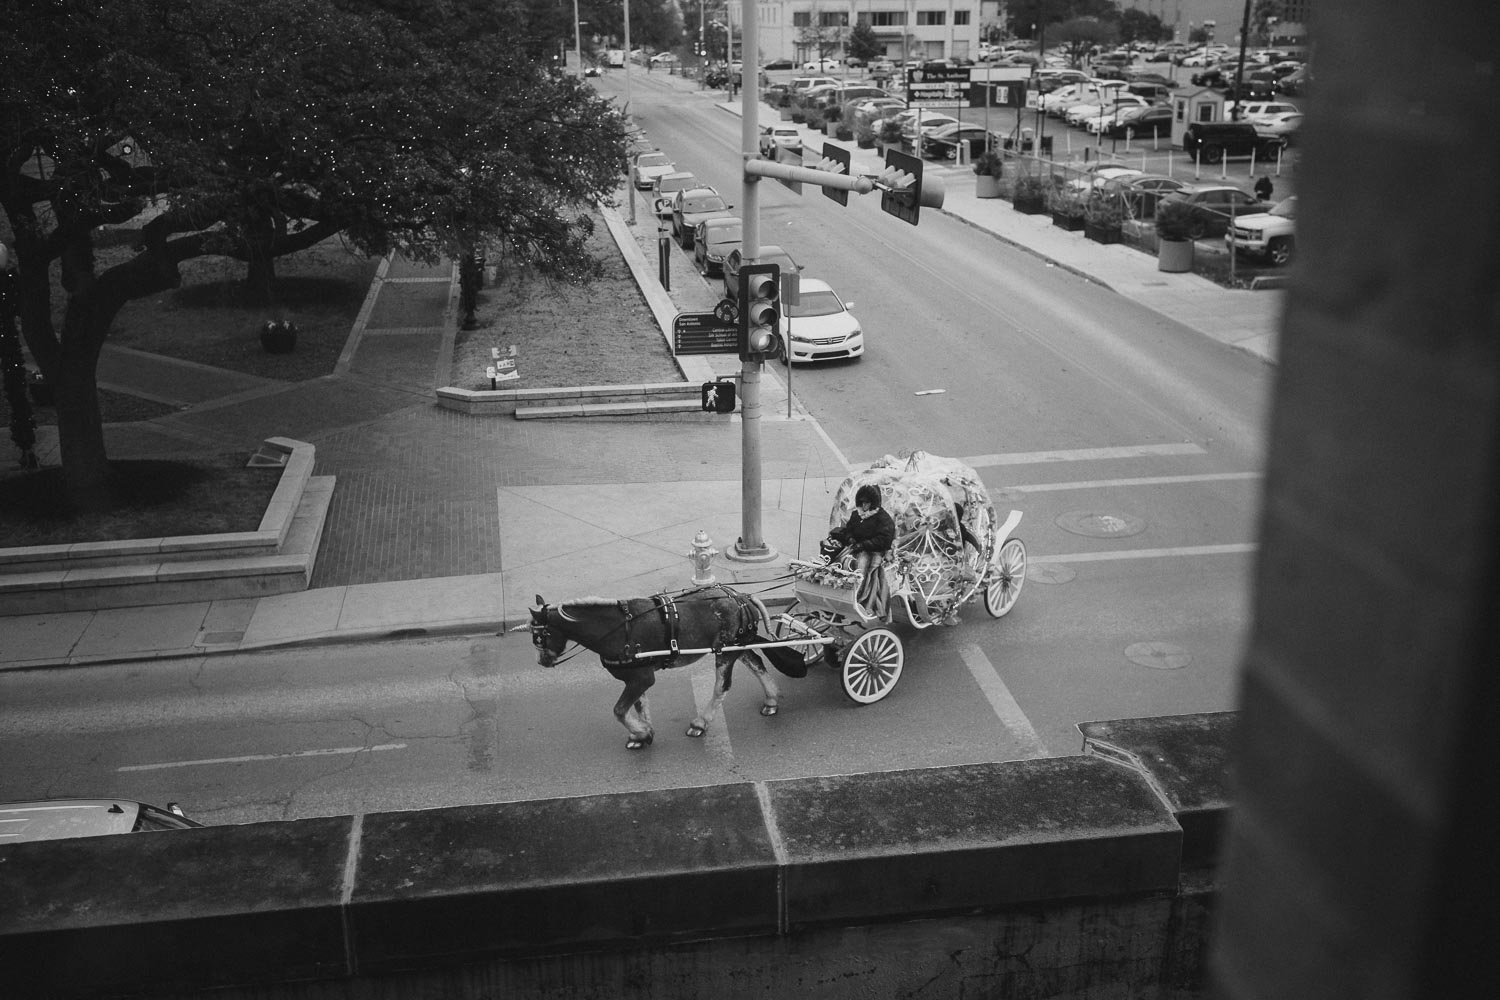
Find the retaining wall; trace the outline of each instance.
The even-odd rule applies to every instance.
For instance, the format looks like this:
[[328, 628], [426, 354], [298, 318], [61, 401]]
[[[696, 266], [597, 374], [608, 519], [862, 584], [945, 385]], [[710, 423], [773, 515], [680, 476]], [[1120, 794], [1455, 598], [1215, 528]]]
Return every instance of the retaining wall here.
[[1190, 803], [1199, 829], [1207, 812], [1222, 811], [1229, 714], [1096, 724], [1115, 753], [713, 786], [14, 845], [0, 849], [0, 966], [15, 996], [113, 996], [324, 997], [716, 997], [819, 996], [1193, 997], [1199, 993], [1213, 891], [1213, 844], [1197, 843], [1184, 867], [1184, 831], [1172, 803]]

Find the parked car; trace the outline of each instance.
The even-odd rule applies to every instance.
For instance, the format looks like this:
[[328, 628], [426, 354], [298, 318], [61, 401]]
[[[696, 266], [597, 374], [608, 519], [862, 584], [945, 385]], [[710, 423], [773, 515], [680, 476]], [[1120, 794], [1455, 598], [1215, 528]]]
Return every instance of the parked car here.
[[830, 56], [807, 61], [802, 64], [803, 71], [828, 72], [836, 70], [840, 68], [841, 64], [840, 59]]
[[676, 170], [675, 165], [666, 154], [658, 150], [638, 152], [634, 158], [632, 169], [633, 183], [638, 190], [650, 190], [657, 178]]
[[[739, 293], [739, 272], [743, 262], [741, 249], [737, 248], [730, 252], [723, 265], [724, 297], [737, 302]], [[780, 265], [783, 273], [794, 271], [800, 272], [801, 268], [786, 250], [777, 245], [762, 245], [757, 263], [772, 263]]]
[[669, 52], [662, 52], [651, 57], [650, 62], [655, 66], [671, 66], [680, 63], [680, 59], [675, 53]]
[[692, 250], [696, 226], [707, 219], [731, 217], [732, 206], [726, 202], [712, 186], [699, 186], [678, 191], [673, 201], [672, 220], [672, 237], [686, 250]]
[[1226, 245], [1230, 250], [1264, 258], [1274, 265], [1284, 266], [1292, 260], [1295, 247], [1294, 221], [1297, 197], [1293, 196], [1285, 199], [1265, 213], [1237, 216], [1225, 235]]
[[1184, 130], [1182, 144], [1184, 152], [1206, 163], [1218, 163], [1227, 156], [1236, 157], [1253, 155], [1261, 159], [1274, 159], [1284, 145], [1280, 141], [1259, 136], [1252, 125], [1242, 122], [1192, 122]]
[[1274, 101], [1252, 101], [1239, 104], [1237, 109], [1232, 107], [1231, 111], [1236, 121], [1247, 121], [1253, 124], [1258, 121], [1274, 115], [1299, 112], [1297, 106], [1286, 102]]
[[1144, 219], [1152, 218], [1162, 197], [1184, 187], [1187, 182], [1177, 178], [1161, 175], [1144, 174], [1127, 180], [1123, 184], [1123, 190], [1135, 218]]
[[839, 86], [842, 82], [834, 78], [823, 76], [800, 76], [792, 79], [789, 85], [790, 92], [795, 95], [800, 96], [806, 91], [814, 87], [830, 85]]
[[897, 115], [897, 119], [901, 124], [903, 137], [914, 145], [917, 145], [918, 114], [920, 113], [921, 138], [925, 138], [937, 130], [952, 125], [960, 124], [959, 120], [951, 116], [936, 112], [919, 109], [910, 109]]
[[1174, 113], [1170, 107], [1156, 106], [1148, 107], [1127, 109], [1117, 114], [1114, 120], [1107, 124], [1103, 134], [1109, 137], [1125, 138], [1130, 137], [1137, 138], [1170, 135]]
[[26, 801], [0, 804], [0, 845], [25, 842], [132, 833], [177, 830], [201, 827], [201, 823], [188, 819], [174, 802], [163, 808], [126, 799], [84, 799], [72, 798]]
[[1228, 228], [1232, 217], [1265, 213], [1272, 207], [1238, 188], [1228, 184], [1190, 184], [1162, 198], [1161, 205], [1176, 201], [1186, 204], [1192, 212], [1188, 235], [1194, 239], [1222, 236]]
[[924, 127], [921, 155], [931, 159], [956, 159], [959, 144], [967, 142], [971, 153], [981, 151], [984, 147], [988, 133], [982, 124], [972, 123], [954, 123], [928, 132]]
[[652, 186], [652, 196], [655, 214], [660, 218], [669, 218], [672, 214], [673, 200], [678, 191], [699, 186], [695, 175], [689, 172], [673, 171], [657, 177]]
[[1097, 161], [1079, 172], [1078, 176], [1071, 180], [1068, 185], [1071, 189], [1083, 191], [1115, 184], [1122, 184], [1144, 175], [1141, 170], [1101, 161]]
[[763, 68], [767, 70], [789, 70], [794, 68], [794, 64], [792, 60], [784, 58], [779, 58], [770, 61], [764, 64]]
[[865, 349], [860, 321], [852, 313], [854, 303], [842, 301], [825, 281], [802, 277], [797, 302], [785, 304], [780, 326], [781, 334], [789, 347], [783, 363], [800, 363], [861, 356]]
[[1125, 93], [1120, 93], [1090, 104], [1080, 104], [1071, 106], [1064, 116], [1068, 124], [1082, 128], [1089, 120], [1102, 118], [1126, 107], [1149, 107], [1151, 102], [1136, 95]]
[[731, 216], [707, 219], [697, 224], [692, 245], [695, 265], [706, 276], [723, 274], [725, 262], [730, 253], [739, 248], [742, 240], [742, 219]]
[[780, 149], [799, 156], [803, 153], [801, 131], [797, 126], [789, 124], [770, 125], [762, 129], [759, 142], [760, 155], [768, 159], [778, 159]]
[[1302, 113], [1289, 113], [1272, 116], [1266, 119], [1256, 121], [1253, 126], [1259, 135], [1265, 138], [1278, 140], [1286, 146], [1293, 146], [1303, 118]]

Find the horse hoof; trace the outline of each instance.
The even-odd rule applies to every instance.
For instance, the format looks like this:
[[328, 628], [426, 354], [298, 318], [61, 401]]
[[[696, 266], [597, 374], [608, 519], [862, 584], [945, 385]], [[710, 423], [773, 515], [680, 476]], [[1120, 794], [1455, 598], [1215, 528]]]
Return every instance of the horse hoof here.
[[642, 738], [631, 738], [627, 743], [627, 750], [637, 750], [651, 745], [654, 739], [654, 734], [648, 734]]
[[696, 724], [691, 724], [686, 731], [686, 735], [690, 737], [697, 738], [701, 737], [705, 734], [706, 730], [705, 728]]
[[778, 707], [773, 705], [766, 705], [761, 708], [760, 713], [764, 716], [768, 717], [776, 715], [778, 711]]

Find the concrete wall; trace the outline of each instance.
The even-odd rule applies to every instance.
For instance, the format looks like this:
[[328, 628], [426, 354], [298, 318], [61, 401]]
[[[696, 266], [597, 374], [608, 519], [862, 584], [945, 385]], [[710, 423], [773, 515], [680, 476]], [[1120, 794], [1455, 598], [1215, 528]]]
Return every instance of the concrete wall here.
[[[1230, 715], [1098, 724], [1101, 755], [703, 787], [16, 845], [0, 850], [0, 962], [8, 996], [164, 996], [275, 997], [696, 997], [968, 995], [1075, 997], [1191, 997], [1200, 988], [1213, 888], [1211, 868], [1183, 868], [1185, 835], [1174, 809], [1224, 812]], [[1188, 853], [1212, 865], [1212, 845], [1205, 840]], [[1173, 759], [1172, 746], [1193, 746], [1186, 759]]]
[[[1493, 117], [1500, 95], [1500, 24], [1492, 5], [1444, 0], [1320, 0], [1310, 5], [1316, 72], [1300, 137], [1298, 252], [1284, 320], [1268, 458], [1254, 614], [1241, 699], [1243, 733], [1215, 964], [1218, 996], [1237, 998], [1456, 997], [1493, 978], [1497, 932], [1493, 871], [1500, 803], [1493, 789], [1493, 714], [1500, 701], [1500, 230], [1500, 134]], [[1487, 164], [1477, 185], [1473, 164]]]

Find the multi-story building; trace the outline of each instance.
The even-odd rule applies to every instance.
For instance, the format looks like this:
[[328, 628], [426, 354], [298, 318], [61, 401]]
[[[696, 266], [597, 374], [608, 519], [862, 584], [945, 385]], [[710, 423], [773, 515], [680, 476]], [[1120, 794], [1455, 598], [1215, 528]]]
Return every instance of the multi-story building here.
[[[976, 58], [979, 41], [981, 0], [757, 0], [760, 62], [789, 58], [798, 64], [821, 56], [846, 57], [848, 36], [857, 24], [868, 23], [885, 47], [884, 57], [895, 62], [955, 57]], [[735, 9], [731, 15], [738, 24], [739, 12]]]

